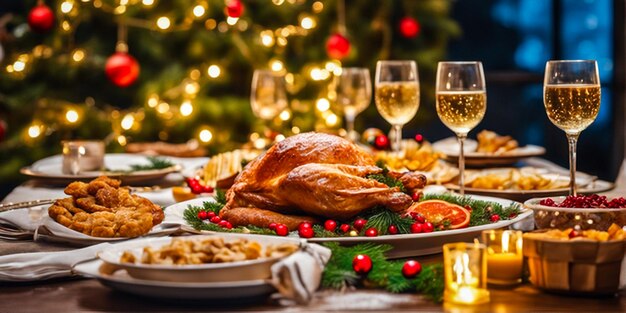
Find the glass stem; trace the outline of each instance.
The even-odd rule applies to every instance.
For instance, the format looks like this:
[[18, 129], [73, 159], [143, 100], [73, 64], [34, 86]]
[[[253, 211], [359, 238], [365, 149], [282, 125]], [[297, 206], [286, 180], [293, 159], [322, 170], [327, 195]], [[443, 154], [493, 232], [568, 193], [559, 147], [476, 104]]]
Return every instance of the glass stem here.
[[465, 188], [465, 177], [464, 173], [465, 169], [464, 150], [464, 142], [467, 137], [467, 134], [457, 134], [457, 137], [459, 145], [459, 158], [458, 162], [459, 170], [459, 178], [460, 194], [464, 196]]
[[398, 124], [397, 125], [393, 125], [395, 136], [393, 144], [393, 148], [392, 146], [394, 152], [399, 153], [401, 149], [402, 133], [402, 125]]
[[570, 176], [570, 195], [577, 196], [576, 187], [576, 150], [577, 142], [579, 135], [578, 133], [576, 134], [567, 134], [567, 137], [569, 149], [569, 154]]
[[346, 120], [346, 132], [347, 130], [346, 136], [350, 141], [355, 142], [356, 140], [356, 136], [354, 135], [354, 131], [355, 115], [351, 113], [347, 113], [345, 114]]

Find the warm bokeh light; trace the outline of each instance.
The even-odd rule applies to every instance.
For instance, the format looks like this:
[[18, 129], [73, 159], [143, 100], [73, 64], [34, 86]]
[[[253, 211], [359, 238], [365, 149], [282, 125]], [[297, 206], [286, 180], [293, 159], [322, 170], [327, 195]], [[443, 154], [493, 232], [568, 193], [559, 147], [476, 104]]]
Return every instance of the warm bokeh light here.
[[171, 22], [169, 18], [164, 16], [157, 18], [157, 25], [160, 29], [164, 30], [168, 29], [171, 25]]
[[212, 78], [216, 78], [220, 76], [221, 72], [221, 70], [219, 66], [214, 64], [209, 66], [207, 71], [208, 75]]
[[36, 138], [40, 136], [41, 134], [41, 126], [39, 125], [33, 125], [28, 128], [28, 135], [32, 138]]
[[77, 62], [81, 62], [84, 58], [85, 56], [85, 51], [81, 49], [77, 49], [73, 52], [72, 57], [73, 61]]
[[283, 70], [284, 68], [284, 67], [283, 63], [279, 60], [273, 60], [271, 61], [270, 62], [270, 66], [272, 70], [272, 71], [279, 72]]
[[202, 17], [205, 14], [206, 10], [203, 5], [197, 5], [193, 8], [193, 12], [194, 16], [198, 17]]
[[314, 19], [308, 16], [303, 18], [302, 19], [300, 22], [301, 27], [305, 29], [309, 30], [315, 27], [316, 25], [316, 23]]
[[330, 103], [327, 99], [323, 98], [321, 98], [316, 101], [316, 107], [318, 111], [324, 112], [330, 109]]
[[156, 108], [156, 109], [158, 113], [163, 114], [167, 113], [169, 110], [169, 104], [166, 102], [160, 102]]
[[213, 136], [212, 132], [208, 129], [202, 129], [199, 134], [199, 138], [202, 142], [207, 143], [211, 141], [213, 137]]
[[228, 25], [234, 25], [238, 22], [239, 18], [232, 17], [228, 16], [226, 21]]
[[157, 95], [154, 94], [150, 96], [147, 103], [148, 103], [148, 106], [152, 108], [156, 107], [159, 103], [159, 99]]
[[277, 134], [279, 135], [276, 135], [275, 140], [275, 142], [279, 142], [284, 140], [285, 138], [285, 136], [281, 134]]
[[279, 118], [283, 121], [287, 121], [291, 118], [291, 114], [289, 110], [284, 110], [279, 114]]
[[327, 125], [328, 126], [333, 127], [331, 126], [336, 126], [338, 122], [338, 116], [333, 113], [332, 113], [328, 115], [325, 120]]
[[142, 4], [146, 6], [152, 6], [154, 4], [154, 0], [142, 0]]
[[68, 111], [67, 109], [65, 116], [66, 120], [70, 123], [74, 123], [78, 121], [79, 117], [79, 115], [77, 111], [73, 109], [69, 109]]
[[125, 115], [120, 124], [121, 124], [122, 129], [127, 130], [131, 129], [135, 121], [135, 119], [133, 115], [129, 113]]
[[194, 82], [188, 82], [190, 83], [186, 83], [184, 88], [185, 92], [185, 93], [193, 95], [194, 94], [198, 93], [199, 89], [200, 88], [198, 83]]
[[273, 32], [270, 30], [265, 30], [260, 33], [261, 38], [261, 42], [264, 46], [269, 47], [273, 46], [274, 44], [274, 39]]
[[321, 1], [317, 1], [313, 3], [312, 8], [314, 13], [320, 13], [324, 8], [324, 6], [322, 2]]
[[299, 127], [295, 126], [293, 126], [291, 130], [293, 134], [299, 134], [301, 131]]
[[180, 107], [180, 112], [182, 116], [188, 116], [192, 114], [193, 112], [193, 107], [192, 103], [188, 100], [187, 100], [183, 102]]
[[26, 65], [24, 61], [18, 60], [19, 61], [15, 61], [12, 67], [13, 67], [13, 70], [17, 72], [20, 72], [24, 70]]
[[70, 12], [71, 12], [74, 7], [74, 4], [70, 1], [66, 1], [62, 3], [60, 7], [61, 8], [61, 12], [66, 14]]
[[127, 140], [125, 136], [121, 135], [117, 137], [117, 139], [118, 143], [122, 146], [125, 146], [127, 144]]

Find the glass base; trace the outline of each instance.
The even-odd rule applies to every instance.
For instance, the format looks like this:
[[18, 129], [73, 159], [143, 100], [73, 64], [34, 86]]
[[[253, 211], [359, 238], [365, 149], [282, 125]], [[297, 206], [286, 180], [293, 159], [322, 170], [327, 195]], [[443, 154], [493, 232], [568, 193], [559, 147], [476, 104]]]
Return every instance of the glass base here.
[[520, 278], [511, 280], [507, 280], [499, 279], [488, 278], [487, 281], [489, 285], [498, 286], [503, 286], [503, 287], [507, 286], [511, 286], [518, 285], [522, 283], [522, 279]]
[[444, 290], [444, 301], [457, 304], [468, 305], [474, 305], [486, 303], [490, 301], [490, 292], [486, 289], [482, 289], [470, 287], [462, 287], [457, 290]]

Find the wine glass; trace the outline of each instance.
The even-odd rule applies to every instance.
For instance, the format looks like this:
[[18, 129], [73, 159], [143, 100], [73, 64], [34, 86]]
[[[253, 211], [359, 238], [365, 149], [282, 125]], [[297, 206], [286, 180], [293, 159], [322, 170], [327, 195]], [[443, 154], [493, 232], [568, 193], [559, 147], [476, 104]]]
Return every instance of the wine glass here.
[[270, 128], [268, 125], [270, 121], [286, 108], [288, 104], [284, 77], [275, 72], [267, 70], [255, 70], [253, 74], [251, 89], [251, 94], [250, 98], [252, 111], [257, 117], [265, 121], [266, 130]]
[[465, 187], [465, 181], [464, 172], [465, 168], [464, 157], [464, 142], [470, 130], [479, 124], [485, 115], [486, 107], [486, 90], [482, 62], [469, 61], [467, 62], [438, 62], [436, 86], [436, 108], [438, 116], [443, 123], [456, 134], [459, 144], [459, 172], [460, 177], [459, 182], [461, 195], [464, 195]]
[[401, 148], [402, 132], [403, 125], [409, 122], [415, 116], [420, 104], [420, 94], [417, 67], [416, 62], [404, 60], [404, 61], [377, 61], [375, 81], [375, 101], [377, 109], [384, 119], [388, 121], [392, 126], [395, 134], [392, 146], [394, 152], [399, 153]]
[[342, 68], [341, 75], [337, 76], [335, 82], [337, 102], [343, 109], [346, 120], [347, 138], [354, 142], [358, 136], [354, 130], [354, 123], [356, 116], [367, 108], [370, 104], [372, 91], [371, 88], [370, 73], [367, 68]]
[[556, 60], [547, 62], [544, 79], [544, 104], [548, 117], [553, 124], [564, 131], [567, 137], [569, 148], [570, 180], [570, 195], [576, 195], [576, 184], [575, 180], [576, 166], [576, 147], [578, 138], [582, 130], [586, 129], [596, 118], [599, 111], [601, 99], [601, 90], [597, 64], [596, 60]]

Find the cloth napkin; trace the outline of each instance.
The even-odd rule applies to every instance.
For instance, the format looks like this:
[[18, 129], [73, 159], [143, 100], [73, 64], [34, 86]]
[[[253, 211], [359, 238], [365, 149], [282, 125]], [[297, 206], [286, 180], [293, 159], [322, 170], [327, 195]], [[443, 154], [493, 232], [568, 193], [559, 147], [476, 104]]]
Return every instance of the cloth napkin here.
[[44, 252], [24, 253], [2, 256], [0, 258], [0, 281], [19, 282], [35, 281], [56, 278], [72, 276], [72, 267], [76, 264], [96, 257], [96, 253], [110, 246], [109, 242], [100, 244], [76, 250], [53, 252]]
[[316, 244], [310, 244], [302, 241], [301, 246], [301, 250], [274, 264], [271, 268], [272, 275], [271, 280], [272, 285], [277, 289], [282, 299], [280, 299], [281, 304], [288, 305], [295, 303], [300, 304], [305, 304], [309, 302], [320, 285], [324, 268], [331, 256], [331, 250]]

